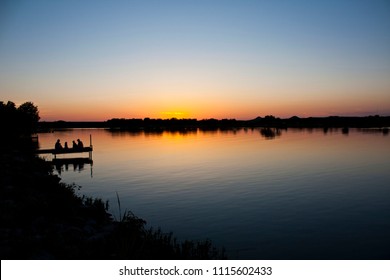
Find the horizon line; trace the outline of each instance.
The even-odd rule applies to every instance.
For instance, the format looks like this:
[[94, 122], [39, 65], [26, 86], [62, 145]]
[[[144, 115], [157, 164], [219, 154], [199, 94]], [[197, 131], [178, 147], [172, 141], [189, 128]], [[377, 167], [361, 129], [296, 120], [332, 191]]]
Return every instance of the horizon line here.
[[272, 117], [276, 119], [286, 120], [287, 119], [297, 118], [301, 119], [316, 118], [329, 118], [333, 117], [346, 118], [357, 118], [380, 117], [390, 117], [390, 115], [382, 115], [377, 114], [373, 115], [366, 115], [362, 116], [352, 115], [335, 115], [319, 116], [315, 116], [299, 117], [298, 115], [294, 115], [290, 117], [280, 117], [272, 115], [259, 116], [249, 119], [224, 118], [212, 118], [214, 117], [200, 119], [196, 118], [174, 118], [176, 117], [168, 118], [152, 118], [148, 117], [140, 118], [134, 117], [130, 118], [120, 117], [114, 117], [109, 119], [103, 120], [65, 120], [61, 119], [55, 120], [41, 120], [38, 122], [106, 122], [110, 120], [116, 119], [123, 120], [143, 120], [147, 119], [154, 120], [194, 120], [198, 121], [207, 120], [217, 120], [219, 121], [224, 120], [247, 121], [252, 121], [261, 118]]

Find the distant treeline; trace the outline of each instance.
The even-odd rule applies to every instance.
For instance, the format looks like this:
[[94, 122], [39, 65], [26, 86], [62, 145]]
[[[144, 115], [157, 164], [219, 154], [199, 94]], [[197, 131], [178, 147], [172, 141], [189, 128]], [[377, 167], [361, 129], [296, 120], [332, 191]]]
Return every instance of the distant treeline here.
[[102, 122], [67, 122], [63, 121], [51, 122], [39, 122], [39, 128], [43, 130], [62, 128], [107, 128], [115, 130], [136, 130], [152, 131], [175, 130], [184, 130], [189, 131], [199, 129], [206, 130], [223, 129], [227, 129], [243, 127], [263, 127], [286, 128], [364, 128], [377, 127], [379, 128], [390, 127], [390, 116], [385, 116], [349, 117], [329, 116], [331, 117], [311, 117], [305, 118], [293, 117], [283, 119], [271, 116], [259, 117], [252, 120], [219, 119], [204, 119], [200, 120], [194, 119], [154, 119], [148, 118], [140, 119], [132, 118], [134, 119], [115, 118]]
[[373, 127], [382, 128], [390, 126], [390, 116], [384, 116], [374, 115], [376, 116], [356, 117], [342, 117], [338, 116], [320, 117], [316, 117], [300, 118], [296, 116], [286, 119], [276, 118], [272, 116], [267, 116], [263, 118], [259, 117], [253, 120], [249, 121], [249, 123], [256, 126], [275, 127], [279, 127], [306, 128], [369, 128]]

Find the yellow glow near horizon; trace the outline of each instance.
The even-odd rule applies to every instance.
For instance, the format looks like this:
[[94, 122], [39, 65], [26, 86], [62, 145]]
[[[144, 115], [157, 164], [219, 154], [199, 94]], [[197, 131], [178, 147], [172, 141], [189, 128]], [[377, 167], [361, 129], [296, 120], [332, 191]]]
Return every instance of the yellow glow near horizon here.
[[162, 117], [162, 118], [166, 119], [164, 118], [175, 118], [180, 119], [189, 117], [189, 114], [185, 113], [186, 112], [170, 111], [165, 111], [160, 113]]

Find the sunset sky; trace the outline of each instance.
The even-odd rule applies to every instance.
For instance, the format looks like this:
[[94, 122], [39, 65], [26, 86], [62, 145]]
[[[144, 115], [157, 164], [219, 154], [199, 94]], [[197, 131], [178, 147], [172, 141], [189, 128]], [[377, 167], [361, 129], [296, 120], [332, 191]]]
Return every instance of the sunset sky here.
[[110, 1], [42, 1], [0, 1], [0, 102], [11, 100], [18, 104], [29, 100], [38, 106], [42, 120], [80, 120], [106, 120], [112, 118], [233, 118], [246, 120], [271, 114], [279, 117], [344, 115], [361, 116], [374, 114], [390, 115], [390, 0], [329, 0], [325, 1], [241, 0], [154, 1], [144, 0]]

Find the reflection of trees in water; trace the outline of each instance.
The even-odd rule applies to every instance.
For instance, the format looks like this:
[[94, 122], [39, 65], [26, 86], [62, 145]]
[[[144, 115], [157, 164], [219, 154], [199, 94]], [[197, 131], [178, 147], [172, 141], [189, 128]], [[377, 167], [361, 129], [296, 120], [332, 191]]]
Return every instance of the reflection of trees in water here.
[[[164, 129], [166, 128], [152, 129], [140, 129], [136, 130], [120, 129], [106, 129], [106, 131], [115, 137], [135, 136], [134, 137], [143, 135], [148, 136], [162, 136], [164, 133], [182, 135], [195, 135], [199, 133], [204, 134], [236, 134], [242, 131], [245, 133], [252, 132], [259, 132], [261, 136], [267, 139], [274, 139], [282, 136], [282, 131], [290, 129], [307, 133], [313, 133], [317, 131], [322, 131], [323, 134], [342, 133], [347, 136], [351, 130], [348, 127], [340, 128], [325, 127], [321, 128], [289, 128], [267, 127], [234, 127], [230, 128], [224, 127], [208, 127], [192, 128], [182, 128], [178, 129], [174, 128]], [[357, 128], [352, 131], [368, 134], [366, 133], [375, 134], [381, 133], [385, 136], [389, 134], [389, 128], [385, 127], [386, 128]]]
[[[228, 128], [206, 127], [201, 127], [199, 128], [183, 128], [177, 129], [173, 128], [145, 129], [134, 130], [120, 129], [107, 129], [105, 130], [113, 136], [113, 137], [138, 136], [144, 135], [149, 136], [161, 136], [166, 133], [173, 135], [195, 135], [198, 133], [214, 134], [218, 133], [227, 134], [237, 134], [239, 131], [244, 130], [247, 132], [248, 128], [239, 127], [237, 128]], [[251, 127], [252, 131], [255, 129]]]
[[273, 139], [277, 137], [280, 137], [281, 135], [282, 134], [280, 129], [276, 128], [261, 128], [260, 131], [261, 136], [265, 137], [267, 139]]
[[147, 136], [161, 136], [165, 133], [173, 134], [186, 135], [196, 134], [197, 133], [197, 129], [196, 128], [186, 129], [173, 129], [171, 128], [167, 129], [161, 128], [158, 128], [154, 129], [141, 129], [137, 130], [117, 129], [107, 129], [107, 130], [111, 135], [115, 137], [134, 136], [146, 135]]
[[364, 134], [375, 134], [382, 133], [384, 135], [388, 135], [389, 133], [389, 128], [385, 127], [386, 128], [365, 128], [359, 129], [360, 132]]
[[342, 127], [342, 134], [347, 135], [349, 134], [349, 128], [348, 127], [344, 127], [343, 129]]
[[236, 134], [241, 131], [247, 133], [249, 128], [252, 132], [255, 130], [259, 130], [260, 134], [267, 139], [273, 139], [277, 137], [280, 137], [282, 133], [280, 128], [265, 128], [243, 127], [231, 128], [209, 127], [199, 127], [201, 128], [181, 129], [165, 129], [145, 130], [141, 130], [133, 131], [135, 130], [115, 129], [106, 129], [112, 136], [120, 137], [129, 136], [152, 135], [157, 136], [161, 136], [165, 133], [173, 134], [186, 135], [195, 135], [199, 132], [205, 134], [214, 134], [218, 133], [225, 134]]

